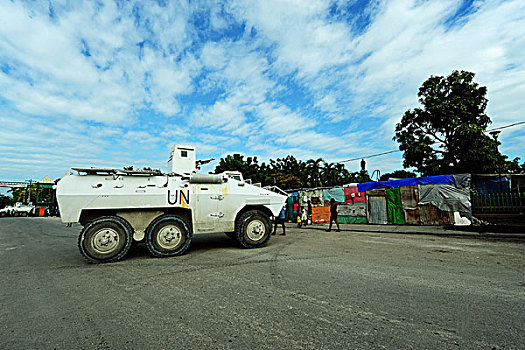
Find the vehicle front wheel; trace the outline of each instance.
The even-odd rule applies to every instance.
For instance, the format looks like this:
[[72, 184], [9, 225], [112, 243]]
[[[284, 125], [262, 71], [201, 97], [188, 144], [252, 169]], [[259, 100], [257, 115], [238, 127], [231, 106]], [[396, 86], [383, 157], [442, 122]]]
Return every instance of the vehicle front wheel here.
[[257, 210], [251, 210], [241, 215], [238, 219], [236, 225], [236, 237], [238, 242], [245, 248], [256, 248], [265, 246], [269, 241], [271, 234], [270, 218], [265, 213]]
[[78, 243], [80, 251], [87, 260], [91, 263], [102, 263], [118, 261], [126, 254], [130, 247], [132, 242], [132, 227], [123, 219], [116, 216], [105, 216], [94, 220], [84, 227], [80, 234]]
[[192, 239], [192, 231], [186, 220], [176, 215], [162, 215], [154, 220], [149, 226], [146, 232], [146, 245], [151, 254], [157, 257], [169, 257], [183, 254], [188, 248]]

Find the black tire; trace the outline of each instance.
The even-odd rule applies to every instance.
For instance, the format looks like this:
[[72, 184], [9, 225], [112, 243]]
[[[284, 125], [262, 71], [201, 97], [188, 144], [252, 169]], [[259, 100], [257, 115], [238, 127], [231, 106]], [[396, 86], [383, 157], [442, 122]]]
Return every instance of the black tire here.
[[270, 218], [263, 212], [256, 210], [251, 210], [241, 215], [236, 222], [236, 238], [240, 245], [246, 248], [257, 248], [266, 246], [271, 236], [271, 227]]
[[81, 254], [91, 263], [99, 263], [114, 262], [123, 258], [128, 251], [132, 243], [132, 236], [133, 230], [130, 224], [125, 220], [116, 216], [107, 216], [97, 218], [84, 227], [80, 234], [78, 244]]
[[146, 231], [146, 245], [151, 254], [156, 257], [169, 257], [183, 254], [188, 248], [191, 242], [193, 234], [190, 226], [186, 221], [186, 220], [176, 215], [171, 215], [163, 215], [155, 219], [149, 226]]

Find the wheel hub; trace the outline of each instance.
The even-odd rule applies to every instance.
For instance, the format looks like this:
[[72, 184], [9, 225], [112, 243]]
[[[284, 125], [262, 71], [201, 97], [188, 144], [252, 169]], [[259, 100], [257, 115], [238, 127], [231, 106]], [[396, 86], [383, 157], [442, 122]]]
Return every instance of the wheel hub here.
[[180, 230], [177, 226], [173, 225], [167, 225], [162, 228], [159, 232], [157, 239], [159, 245], [165, 249], [172, 249], [178, 245], [179, 245], [182, 239], [182, 234]]
[[266, 231], [264, 223], [261, 220], [255, 219], [248, 224], [247, 229], [247, 237], [253, 241], [257, 241], [264, 237], [264, 235]]
[[105, 228], [96, 232], [93, 236], [93, 248], [99, 253], [106, 253], [110, 252], [116, 248], [119, 242], [119, 238], [118, 233], [114, 230], [109, 228]]

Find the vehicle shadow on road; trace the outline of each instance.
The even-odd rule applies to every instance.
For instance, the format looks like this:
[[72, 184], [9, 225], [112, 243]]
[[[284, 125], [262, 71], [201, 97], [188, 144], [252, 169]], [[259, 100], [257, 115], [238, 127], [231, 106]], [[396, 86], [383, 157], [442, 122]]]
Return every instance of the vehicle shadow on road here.
[[[215, 234], [201, 234], [194, 236], [189, 248], [185, 254], [200, 253], [215, 249], [239, 249], [239, 245], [224, 234]], [[149, 252], [145, 243], [144, 242], [133, 244], [129, 251], [126, 255], [125, 259], [130, 259], [153, 258]]]

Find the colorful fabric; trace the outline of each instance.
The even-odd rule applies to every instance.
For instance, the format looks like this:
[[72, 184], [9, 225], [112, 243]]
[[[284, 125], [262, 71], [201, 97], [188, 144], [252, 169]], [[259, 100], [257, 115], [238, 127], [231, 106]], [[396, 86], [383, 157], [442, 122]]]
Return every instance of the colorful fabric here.
[[344, 187], [344, 191], [345, 201], [347, 203], [365, 203], [366, 201], [366, 197], [364, 192], [359, 192], [357, 186], [353, 186], [351, 187]]
[[313, 207], [312, 210], [312, 220], [315, 224], [315, 222], [323, 221], [328, 222], [330, 218], [330, 207], [328, 206], [319, 206], [317, 207]]
[[345, 202], [345, 193], [343, 187], [338, 187], [340, 188], [324, 189], [323, 190], [323, 198], [325, 202], [329, 201], [333, 198], [336, 202], [343, 203]]

